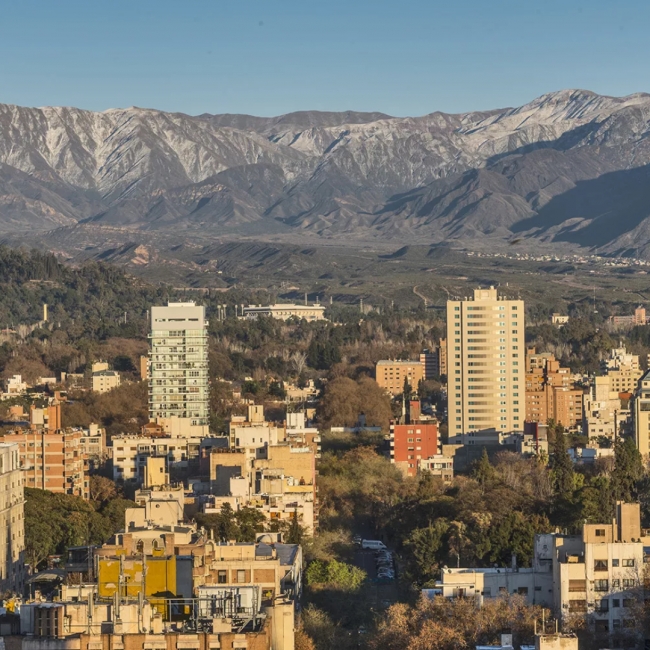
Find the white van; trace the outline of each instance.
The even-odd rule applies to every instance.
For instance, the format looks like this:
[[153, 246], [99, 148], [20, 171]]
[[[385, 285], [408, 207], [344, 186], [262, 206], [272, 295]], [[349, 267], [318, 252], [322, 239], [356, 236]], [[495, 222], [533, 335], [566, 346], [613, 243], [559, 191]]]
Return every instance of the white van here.
[[363, 539], [361, 545], [362, 549], [368, 549], [376, 551], [383, 550], [388, 550], [384, 543], [378, 540], [367, 540]]

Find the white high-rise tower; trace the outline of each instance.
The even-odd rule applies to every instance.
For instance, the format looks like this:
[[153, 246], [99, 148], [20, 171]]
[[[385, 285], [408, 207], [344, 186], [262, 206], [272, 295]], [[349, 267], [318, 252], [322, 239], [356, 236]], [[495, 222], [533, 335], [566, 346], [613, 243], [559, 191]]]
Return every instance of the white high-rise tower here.
[[491, 430], [506, 433], [523, 430], [525, 415], [525, 347], [524, 302], [520, 300], [507, 300], [498, 298], [495, 288], [474, 290], [474, 300], [447, 301], [448, 395], [449, 437], [463, 435], [462, 441], [470, 444], [479, 432]]
[[196, 306], [194, 302], [181, 303], [170, 303], [165, 307], [151, 307], [149, 398], [149, 418], [163, 425], [173, 436], [203, 436], [208, 434], [209, 402], [208, 369], [208, 345], [207, 324], [204, 306]]

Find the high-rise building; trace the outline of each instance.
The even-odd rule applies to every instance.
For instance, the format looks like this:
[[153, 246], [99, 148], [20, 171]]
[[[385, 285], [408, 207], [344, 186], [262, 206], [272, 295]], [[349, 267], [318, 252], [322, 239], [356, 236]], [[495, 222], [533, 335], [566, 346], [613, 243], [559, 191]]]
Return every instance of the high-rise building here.
[[182, 303], [170, 303], [165, 307], [151, 307], [151, 320], [149, 380], [149, 413], [151, 421], [156, 421], [184, 436], [194, 436], [207, 435], [209, 410], [207, 321], [205, 317], [205, 308], [192, 302]]
[[24, 503], [23, 472], [21, 468], [18, 445], [14, 444], [0, 444], [0, 533], [4, 541], [0, 546], [0, 588], [4, 592], [9, 591], [22, 593], [25, 575], [23, 562], [24, 540]]
[[503, 433], [523, 431], [526, 405], [525, 400], [525, 367], [524, 302], [520, 300], [508, 300], [498, 297], [496, 289], [475, 289], [473, 300], [447, 301], [448, 392], [449, 436], [463, 435], [471, 445], [473, 435], [481, 431], [491, 430]]

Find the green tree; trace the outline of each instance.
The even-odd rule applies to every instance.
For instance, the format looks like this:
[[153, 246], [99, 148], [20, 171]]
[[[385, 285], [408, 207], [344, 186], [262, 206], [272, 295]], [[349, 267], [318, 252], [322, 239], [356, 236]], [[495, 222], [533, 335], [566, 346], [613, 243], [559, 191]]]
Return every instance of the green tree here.
[[611, 479], [612, 492], [615, 500], [621, 500], [627, 502], [636, 501], [638, 497], [638, 484], [644, 476], [644, 471], [642, 458], [632, 438], [628, 437], [618, 441], [615, 447], [615, 464], [612, 472]]
[[331, 588], [335, 588], [344, 591], [354, 591], [358, 589], [367, 577], [366, 572], [356, 566], [335, 560], [324, 562], [316, 560], [309, 564], [306, 574], [307, 583], [311, 586], [318, 585], [326, 585]]
[[495, 471], [491, 464], [485, 447], [483, 447], [481, 458], [474, 463], [472, 477], [484, 488], [495, 478]]
[[575, 481], [573, 464], [566, 447], [566, 441], [563, 431], [556, 431], [555, 438], [553, 444], [552, 470], [553, 474], [553, 485], [556, 496], [562, 499], [569, 499], [573, 492]]
[[429, 523], [428, 527], [414, 529], [406, 540], [405, 545], [409, 552], [412, 559], [411, 574], [416, 581], [426, 583], [438, 577], [445, 538], [449, 530], [449, 522], [444, 519], [438, 519], [433, 523]]

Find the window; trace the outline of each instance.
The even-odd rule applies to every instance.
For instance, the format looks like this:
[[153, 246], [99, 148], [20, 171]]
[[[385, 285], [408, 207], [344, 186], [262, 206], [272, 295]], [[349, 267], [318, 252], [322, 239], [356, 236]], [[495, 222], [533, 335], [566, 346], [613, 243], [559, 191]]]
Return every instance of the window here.
[[227, 583], [227, 571], [225, 570], [219, 570], [218, 573], [218, 584], [223, 584]]
[[624, 598], [622, 602], [624, 608], [629, 608], [634, 607], [635, 601], [634, 599], [630, 598]]
[[573, 580], [569, 580], [569, 592], [586, 592], [586, 580], [581, 580], [575, 579]]
[[605, 529], [596, 529], [595, 534], [596, 537], [604, 537], [605, 535]]
[[599, 579], [594, 581], [594, 590], [598, 592], [604, 592], [608, 591], [609, 587], [607, 579]]
[[603, 571], [607, 571], [608, 569], [608, 564], [607, 560], [595, 560], [594, 563], [594, 571], [598, 572]]
[[613, 559], [612, 560], [612, 567], [619, 567], [619, 559], [615, 559], [617, 558]]
[[622, 566], [625, 567], [633, 567], [635, 566], [635, 562], [634, 559], [623, 559], [622, 562]]
[[623, 579], [623, 587], [624, 589], [631, 588], [635, 586], [635, 580], [633, 579]]
[[619, 608], [620, 606], [620, 599], [613, 599], [612, 602], [612, 608]]
[[612, 589], [619, 589], [620, 587], [620, 580], [618, 579], [613, 579], [612, 582]]
[[237, 582], [240, 583], [245, 583], [246, 581], [246, 572], [247, 571], [239, 569], [241, 570], [237, 570]]

